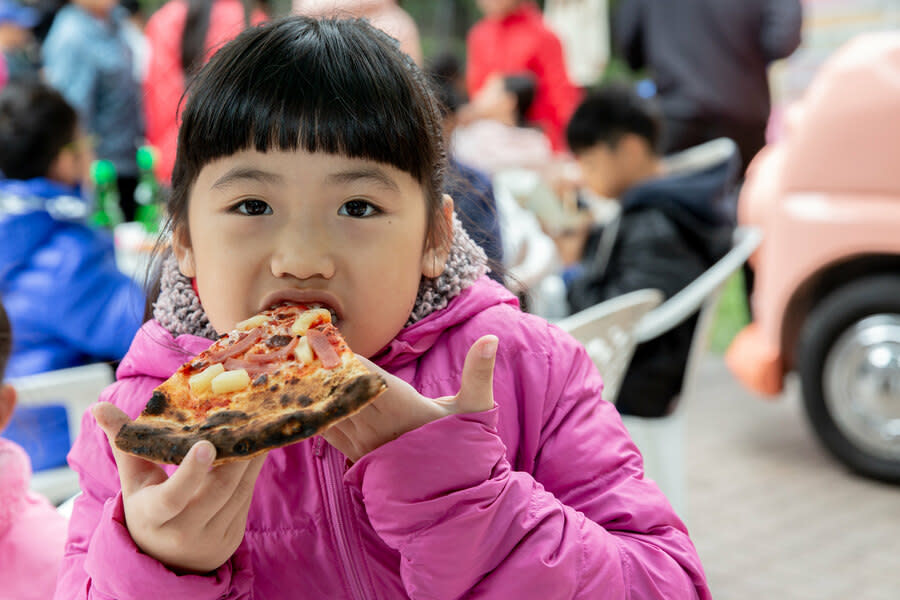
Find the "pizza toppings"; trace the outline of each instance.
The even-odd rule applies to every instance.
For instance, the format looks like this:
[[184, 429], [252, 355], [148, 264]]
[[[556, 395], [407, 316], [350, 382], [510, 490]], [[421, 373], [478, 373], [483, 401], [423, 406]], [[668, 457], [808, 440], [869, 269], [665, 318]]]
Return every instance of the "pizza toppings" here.
[[279, 338], [285, 338], [285, 342], [280, 349], [272, 352], [248, 354], [245, 357], [247, 361], [258, 363], [266, 363], [284, 360], [290, 360], [293, 354], [294, 347], [298, 344], [300, 338], [296, 337], [282, 336], [273, 336]]
[[341, 365], [341, 359], [331, 344], [326, 334], [318, 329], [310, 329], [307, 334], [307, 338], [310, 346], [322, 363], [325, 368], [333, 368]]
[[295, 335], [306, 335], [312, 326], [322, 322], [327, 323], [332, 323], [330, 310], [322, 308], [314, 308], [300, 315], [294, 322], [291, 328], [291, 332]]
[[226, 368], [222, 363], [216, 363], [206, 368], [201, 372], [190, 377], [188, 381], [191, 392], [198, 395], [205, 393], [210, 389], [213, 378], [225, 372]]
[[215, 352], [211, 352], [206, 358], [212, 362], [220, 362], [231, 356], [235, 356], [245, 351], [254, 345], [264, 336], [264, 330], [260, 327], [256, 327], [236, 343], [230, 346], [227, 346]]
[[250, 377], [246, 369], [236, 369], [223, 372], [213, 378], [210, 383], [211, 390], [215, 395], [225, 394], [243, 389], [250, 384]]

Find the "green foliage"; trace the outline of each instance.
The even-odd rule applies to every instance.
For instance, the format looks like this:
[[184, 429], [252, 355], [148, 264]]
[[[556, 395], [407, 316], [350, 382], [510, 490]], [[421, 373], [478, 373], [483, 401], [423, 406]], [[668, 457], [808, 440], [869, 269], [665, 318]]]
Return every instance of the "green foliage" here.
[[743, 327], [749, 323], [749, 316], [743, 274], [739, 272], [729, 279], [723, 291], [712, 328], [710, 339], [710, 351], [719, 354], [724, 353], [735, 336]]

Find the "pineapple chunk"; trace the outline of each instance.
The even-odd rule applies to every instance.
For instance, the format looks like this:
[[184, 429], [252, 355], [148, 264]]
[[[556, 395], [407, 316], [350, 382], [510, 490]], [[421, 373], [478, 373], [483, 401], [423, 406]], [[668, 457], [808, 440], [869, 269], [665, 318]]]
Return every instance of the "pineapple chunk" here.
[[198, 395], [207, 392], [210, 388], [210, 384], [213, 379], [225, 371], [224, 366], [219, 362], [208, 367], [201, 372], [189, 377], [188, 381], [191, 392]]
[[298, 342], [294, 350], [296, 359], [303, 365], [309, 364], [315, 359], [306, 337], [301, 337]]
[[267, 323], [268, 319], [265, 315], [256, 315], [236, 324], [235, 329], [240, 330], [249, 330]]
[[301, 314], [293, 324], [291, 331], [293, 335], [305, 335], [312, 324], [323, 320], [327, 323], [331, 323], [331, 314], [329, 310], [322, 308], [313, 309]]
[[250, 378], [248, 372], [244, 369], [236, 369], [221, 373], [213, 378], [210, 384], [213, 394], [223, 394], [241, 390], [250, 384]]

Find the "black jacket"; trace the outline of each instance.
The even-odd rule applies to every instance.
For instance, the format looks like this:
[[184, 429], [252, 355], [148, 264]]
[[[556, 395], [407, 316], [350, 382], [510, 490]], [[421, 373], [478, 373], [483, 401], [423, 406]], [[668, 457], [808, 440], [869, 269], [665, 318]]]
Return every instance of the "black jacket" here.
[[[727, 252], [731, 244], [732, 227], [717, 208], [722, 203], [734, 180], [735, 169], [733, 159], [700, 172], [651, 180], [628, 191], [622, 198], [622, 213], [618, 220], [605, 228], [605, 234], [596, 237], [582, 261], [583, 274], [569, 285], [568, 297], [571, 310], [579, 311], [607, 299], [644, 288], [656, 288], [669, 298], [695, 279]], [[673, 398], [679, 393], [697, 315], [659, 338], [638, 346], [620, 390], [616, 404], [621, 413], [645, 416], [661, 416], [669, 410]]]

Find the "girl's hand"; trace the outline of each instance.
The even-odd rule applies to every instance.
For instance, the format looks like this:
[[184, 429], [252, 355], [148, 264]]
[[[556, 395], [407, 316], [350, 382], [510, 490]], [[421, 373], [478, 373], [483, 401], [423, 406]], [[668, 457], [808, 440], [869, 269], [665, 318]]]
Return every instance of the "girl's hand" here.
[[266, 453], [245, 461], [232, 462], [210, 469], [215, 453], [214, 445], [206, 441], [195, 443], [173, 475], [168, 476], [159, 465], [120, 451], [114, 444], [115, 437], [122, 425], [130, 420], [126, 414], [112, 404], [100, 403], [92, 411], [97, 422], [107, 435], [117, 465], [121, 483], [127, 528], [136, 545], [145, 553], [178, 572], [206, 573], [216, 569], [226, 562], [236, 550], [243, 537], [254, 485], [265, 459]]
[[460, 390], [456, 395], [434, 399], [425, 398], [406, 382], [388, 373], [364, 358], [359, 357], [372, 371], [380, 373], [387, 383], [388, 389], [358, 413], [337, 423], [322, 434], [327, 441], [351, 460], [355, 462], [367, 453], [411, 430], [450, 414], [486, 411], [494, 407], [492, 388], [494, 365], [498, 340], [496, 336], [488, 335], [478, 339], [469, 350], [464, 363]]

